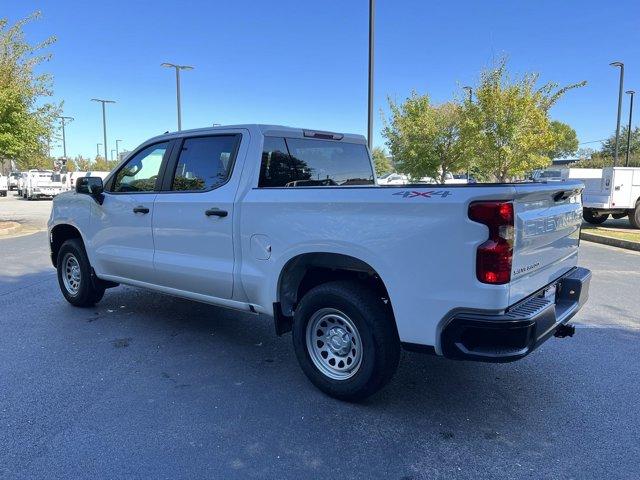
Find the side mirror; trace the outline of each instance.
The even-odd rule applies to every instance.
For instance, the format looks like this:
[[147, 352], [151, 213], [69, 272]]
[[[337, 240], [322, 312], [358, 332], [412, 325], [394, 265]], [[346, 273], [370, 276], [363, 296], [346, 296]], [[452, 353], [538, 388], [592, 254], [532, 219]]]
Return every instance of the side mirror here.
[[75, 186], [76, 193], [89, 195], [95, 199], [99, 204], [102, 204], [104, 187], [103, 182], [101, 177], [80, 177], [76, 179]]

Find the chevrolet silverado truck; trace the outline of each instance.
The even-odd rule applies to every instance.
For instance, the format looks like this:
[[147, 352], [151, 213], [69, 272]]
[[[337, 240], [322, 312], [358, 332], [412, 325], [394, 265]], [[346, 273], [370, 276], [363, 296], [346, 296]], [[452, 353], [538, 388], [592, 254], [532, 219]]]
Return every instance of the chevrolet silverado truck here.
[[272, 318], [278, 336], [291, 331], [295, 353], [304, 373], [322, 392], [352, 402], [366, 397], [383, 387], [396, 371], [402, 347], [464, 361], [505, 362], [523, 358], [551, 336], [568, 336], [574, 332], [569, 322], [587, 300], [591, 272], [577, 266], [581, 217], [581, 182], [447, 185], [377, 185], [370, 154], [363, 136], [266, 125], [238, 125], [177, 132], [158, 136], [141, 145], [106, 178], [79, 177], [74, 190], [55, 197], [48, 226], [50, 250], [62, 294], [73, 306], [88, 307], [101, 300], [107, 288], [124, 284]]

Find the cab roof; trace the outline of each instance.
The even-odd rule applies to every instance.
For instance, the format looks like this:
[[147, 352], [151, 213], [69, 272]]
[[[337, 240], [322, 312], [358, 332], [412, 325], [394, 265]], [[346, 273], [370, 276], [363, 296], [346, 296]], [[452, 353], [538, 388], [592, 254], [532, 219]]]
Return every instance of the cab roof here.
[[145, 144], [154, 141], [176, 138], [198, 134], [198, 135], [212, 133], [224, 133], [230, 130], [237, 130], [242, 129], [257, 133], [266, 136], [284, 136], [288, 137], [301, 138], [305, 137], [310, 138], [334, 140], [352, 143], [366, 144], [366, 140], [363, 135], [339, 133], [320, 130], [301, 128], [297, 128], [279, 125], [257, 124], [238, 124], [234, 125], [225, 125], [185, 130], [174, 132], [167, 132], [144, 142]]

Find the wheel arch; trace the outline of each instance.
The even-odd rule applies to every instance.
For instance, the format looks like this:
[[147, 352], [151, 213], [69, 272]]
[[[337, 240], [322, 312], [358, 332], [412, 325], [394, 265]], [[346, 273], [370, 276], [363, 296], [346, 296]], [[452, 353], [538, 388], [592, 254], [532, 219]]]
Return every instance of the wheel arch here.
[[57, 259], [60, 248], [65, 241], [74, 238], [79, 238], [83, 243], [85, 243], [79, 229], [74, 225], [67, 223], [61, 223], [52, 227], [50, 232], [49, 239], [51, 255], [51, 260], [54, 267], [57, 267]]
[[343, 253], [315, 251], [311, 252], [299, 253], [286, 261], [280, 271], [276, 287], [276, 301], [274, 305], [274, 314], [276, 325], [276, 331], [279, 335], [290, 330], [291, 319], [298, 303], [304, 294], [316, 286], [327, 282], [341, 280], [353, 280], [369, 285], [384, 301], [388, 307], [396, 328], [393, 308], [387, 287], [378, 271], [365, 260]]

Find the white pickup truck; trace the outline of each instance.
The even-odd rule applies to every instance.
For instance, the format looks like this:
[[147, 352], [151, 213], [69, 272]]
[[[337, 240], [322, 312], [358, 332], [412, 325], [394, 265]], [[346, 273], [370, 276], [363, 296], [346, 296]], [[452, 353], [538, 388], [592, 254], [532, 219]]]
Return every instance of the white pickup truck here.
[[27, 171], [22, 188], [22, 197], [28, 200], [32, 200], [45, 197], [52, 198], [63, 191], [63, 187], [60, 174], [50, 170], [42, 170], [32, 169]]
[[8, 177], [1, 174], [0, 175], [0, 196], [5, 197], [6, 197], [9, 189], [9, 184]]
[[292, 331], [294, 349], [303, 371], [318, 388], [339, 399], [358, 400], [375, 392], [389, 381], [397, 367], [402, 347], [457, 359], [504, 362], [522, 358], [551, 336], [570, 336], [574, 329], [567, 323], [586, 301], [591, 273], [577, 265], [582, 208], [580, 198], [582, 183], [464, 185], [378, 186], [364, 137], [360, 136], [263, 125], [240, 125], [163, 134], [142, 144], [104, 180], [94, 177], [78, 178], [75, 191], [56, 196], [48, 226], [52, 262], [56, 266], [62, 295], [75, 306], [91, 306], [101, 299], [106, 289], [122, 283], [273, 318], [276, 334]]

